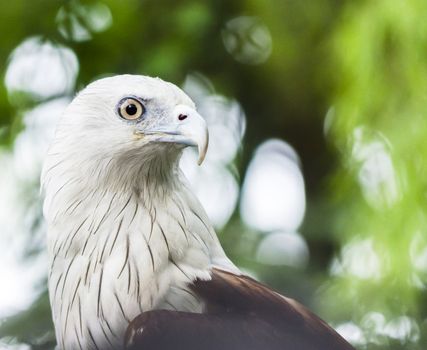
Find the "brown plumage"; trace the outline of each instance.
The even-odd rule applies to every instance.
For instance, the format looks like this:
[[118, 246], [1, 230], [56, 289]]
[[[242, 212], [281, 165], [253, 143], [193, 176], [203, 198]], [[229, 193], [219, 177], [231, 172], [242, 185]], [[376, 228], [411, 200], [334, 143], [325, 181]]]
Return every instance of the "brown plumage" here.
[[212, 280], [206, 281], [197, 280], [192, 287], [193, 292], [207, 305], [203, 314], [162, 310], [151, 311], [141, 314], [129, 325], [126, 335], [126, 349], [137, 350], [157, 350], [176, 349], [194, 350], [198, 349], [209, 350], [348, 350], [355, 349], [322, 320], [296, 301], [282, 296], [269, 288], [246, 276], [240, 276], [217, 269], [212, 269]]

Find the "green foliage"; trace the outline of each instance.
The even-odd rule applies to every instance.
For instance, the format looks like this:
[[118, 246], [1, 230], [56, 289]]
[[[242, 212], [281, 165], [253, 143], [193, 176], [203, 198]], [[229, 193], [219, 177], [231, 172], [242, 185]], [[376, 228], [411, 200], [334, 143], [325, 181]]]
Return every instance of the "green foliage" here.
[[416, 1], [385, 1], [353, 3], [346, 7], [331, 39], [331, 50], [334, 60], [333, 71], [336, 89], [332, 102], [334, 107], [330, 120], [331, 127], [329, 139], [340, 149], [341, 166], [336, 170], [332, 184], [341, 213], [337, 217], [335, 231], [339, 240], [344, 244], [371, 240], [378, 264], [378, 274], [375, 279], [355, 281], [351, 274], [330, 282], [330, 288], [325, 294], [332, 300], [338, 291], [343, 297], [340, 307], [352, 313], [353, 319], [360, 321], [368, 311], [378, 311], [390, 318], [394, 315], [406, 315], [414, 318], [422, 328], [421, 334], [425, 334], [425, 308], [420, 308], [420, 302], [425, 294], [426, 275], [418, 260], [425, 247], [426, 208], [425, 189], [427, 184], [424, 171], [427, 157], [425, 136], [427, 132], [425, 94], [427, 90], [426, 60], [427, 28], [422, 18], [427, 12], [426, 2]]

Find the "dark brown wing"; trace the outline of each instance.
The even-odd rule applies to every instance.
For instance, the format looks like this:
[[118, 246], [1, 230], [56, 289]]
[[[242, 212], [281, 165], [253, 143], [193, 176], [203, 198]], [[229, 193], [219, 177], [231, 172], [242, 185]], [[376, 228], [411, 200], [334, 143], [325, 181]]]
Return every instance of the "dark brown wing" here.
[[137, 350], [164, 350], [168, 349], [203, 350], [353, 350], [355, 349], [322, 320], [295, 301], [284, 297], [247, 276], [240, 276], [214, 268], [212, 272], [212, 279], [208, 281], [196, 281], [192, 289], [206, 304], [206, 313], [200, 314], [161, 310], [146, 312], [137, 317], [129, 326], [126, 336], [126, 342], [128, 349]]

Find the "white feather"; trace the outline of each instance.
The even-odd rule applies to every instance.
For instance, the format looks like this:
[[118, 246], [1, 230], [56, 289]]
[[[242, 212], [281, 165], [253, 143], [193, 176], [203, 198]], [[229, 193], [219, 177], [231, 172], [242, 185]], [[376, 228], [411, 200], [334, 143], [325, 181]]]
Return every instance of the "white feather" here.
[[48, 225], [48, 247], [51, 264], [49, 274], [49, 290], [58, 346], [63, 349], [106, 349], [122, 346], [127, 323], [142, 312], [153, 309], [169, 308], [202, 313], [203, 304], [184, 291], [195, 278], [210, 279], [209, 271], [213, 265], [234, 271], [238, 271], [225, 255], [202, 207], [190, 191], [177, 164], [182, 149], [172, 144], [157, 144], [134, 138], [133, 125], [125, 123], [116, 114], [116, 103], [125, 96], [138, 96], [149, 101], [151, 107], [144, 122], [148, 126], [167, 121], [175, 105], [185, 105], [194, 108], [192, 101], [177, 87], [161, 80], [146, 77], [125, 75], [100, 80], [90, 85], [74, 99], [59, 122], [54, 142], [46, 159], [42, 175], [44, 198], [44, 215]]

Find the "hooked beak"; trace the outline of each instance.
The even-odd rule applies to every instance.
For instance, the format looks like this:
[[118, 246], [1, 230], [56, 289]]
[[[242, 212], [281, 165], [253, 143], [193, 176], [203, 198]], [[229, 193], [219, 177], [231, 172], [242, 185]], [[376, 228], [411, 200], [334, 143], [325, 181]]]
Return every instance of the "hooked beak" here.
[[155, 142], [161, 142], [181, 144], [187, 146], [198, 147], [198, 165], [201, 165], [206, 156], [209, 139], [208, 129], [205, 120], [193, 109], [187, 106], [179, 105], [174, 109], [174, 118], [172, 122], [152, 129], [142, 131], [139, 131], [145, 135], [157, 135]]

